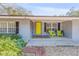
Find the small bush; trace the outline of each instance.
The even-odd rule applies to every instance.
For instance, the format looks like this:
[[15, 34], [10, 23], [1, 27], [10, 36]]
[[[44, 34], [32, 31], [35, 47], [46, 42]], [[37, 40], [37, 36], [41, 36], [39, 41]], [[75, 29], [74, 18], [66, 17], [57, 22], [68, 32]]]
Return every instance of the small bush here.
[[26, 44], [21, 38], [19, 35], [0, 35], [0, 56], [14, 56], [21, 55], [21, 50], [25, 45]]

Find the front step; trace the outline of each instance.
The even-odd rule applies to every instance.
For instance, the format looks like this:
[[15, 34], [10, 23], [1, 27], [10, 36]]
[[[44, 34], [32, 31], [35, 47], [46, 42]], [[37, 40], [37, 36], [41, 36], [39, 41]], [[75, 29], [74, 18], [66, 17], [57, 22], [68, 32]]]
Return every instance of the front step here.
[[42, 40], [30, 40], [27, 45], [28, 46], [74, 46], [76, 44], [71, 40], [44, 40], [40, 39]]

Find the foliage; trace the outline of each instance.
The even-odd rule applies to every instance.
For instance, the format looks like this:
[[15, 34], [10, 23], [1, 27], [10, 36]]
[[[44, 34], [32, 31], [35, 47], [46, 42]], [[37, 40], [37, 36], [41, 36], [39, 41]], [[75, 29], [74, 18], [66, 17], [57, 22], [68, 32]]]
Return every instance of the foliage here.
[[61, 30], [57, 30], [57, 35], [58, 37], [62, 37], [63, 36], [63, 32]]
[[23, 41], [19, 35], [0, 35], [0, 56], [14, 56], [21, 55], [21, 51], [22, 47], [26, 46], [25, 45], [25, 42]]
[[[0, 14], [5, 15], [3, 14], [10, 15], [14, 15], [12, 16], [17, 15], [32, 15], [31, 11], [29, 11], [15, 4], [12, 4], [12, 7], [10, 4], [6, 4], [0, 3]], [[5, 12], [5, 13], [4, 14], [4, 12]]]
[[65, 14], [68, 16], [79, 16], [79, 9], [75, 10], [76, 9], [72, 8]]

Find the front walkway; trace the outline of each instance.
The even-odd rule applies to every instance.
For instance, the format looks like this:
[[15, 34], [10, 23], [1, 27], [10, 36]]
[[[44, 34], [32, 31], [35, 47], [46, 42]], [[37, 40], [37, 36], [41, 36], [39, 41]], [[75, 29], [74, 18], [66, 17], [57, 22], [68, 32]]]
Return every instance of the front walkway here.
[[73, 40], [68, 38], [62, 37], [64, 38], [59, 37], [55, 37], [53, 38], [34, 38], [31, 40], [29, 40], [27, 46], [79, 46], [79, 44], [76, 44], [78, 43], [71, 41]]

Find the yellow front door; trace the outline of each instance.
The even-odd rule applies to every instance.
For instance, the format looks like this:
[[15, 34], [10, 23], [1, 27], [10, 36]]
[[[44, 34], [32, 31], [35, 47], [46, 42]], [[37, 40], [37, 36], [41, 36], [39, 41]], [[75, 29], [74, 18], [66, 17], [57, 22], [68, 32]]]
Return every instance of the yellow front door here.
[[41, 21], [37, 21], [35, 25], [36, 27], [35, 26], [36, 30], [35, 31], [36, 35], [40, 35], [42, 32], [42, 25]]

